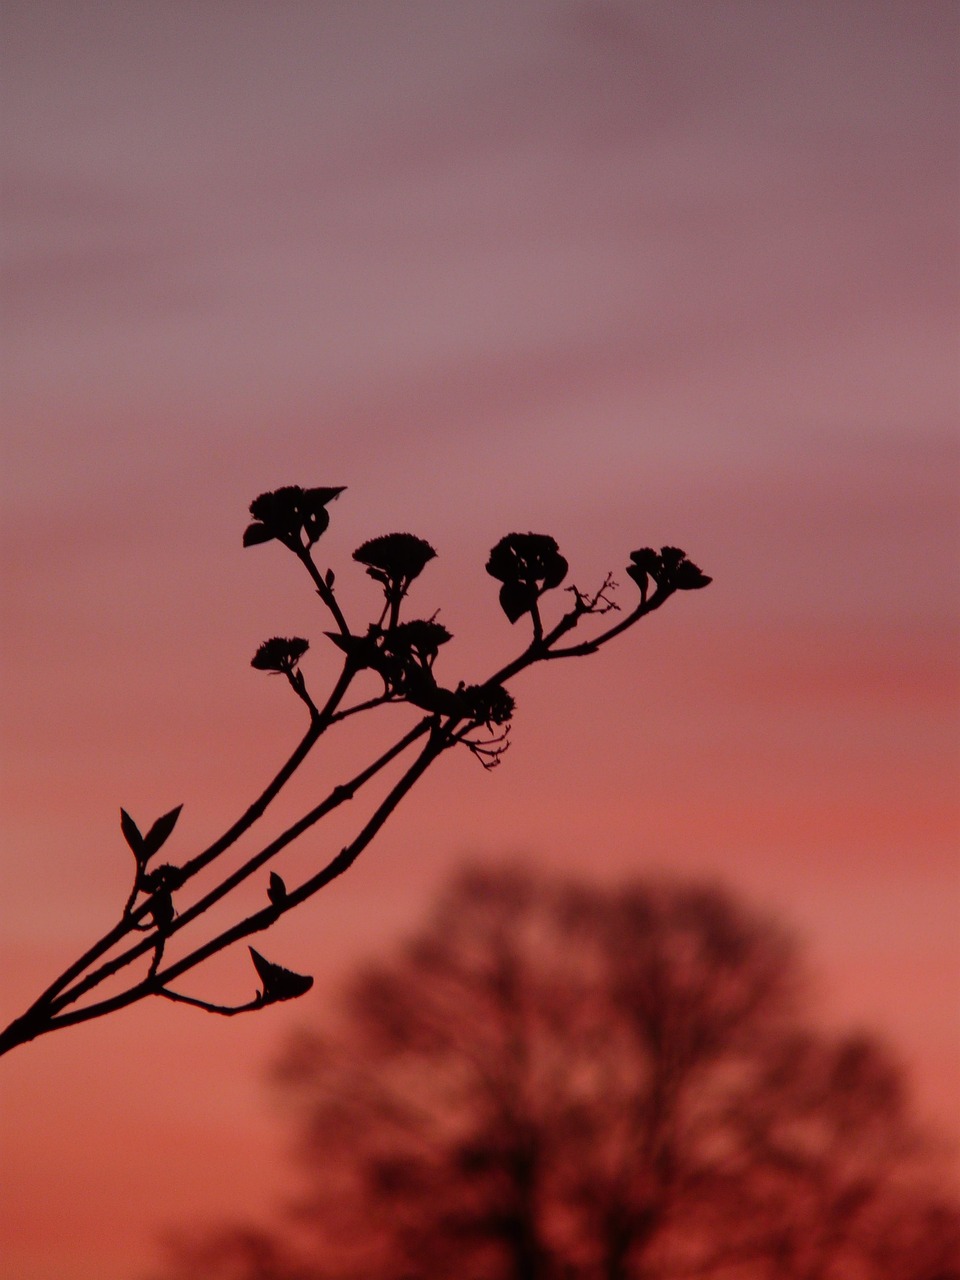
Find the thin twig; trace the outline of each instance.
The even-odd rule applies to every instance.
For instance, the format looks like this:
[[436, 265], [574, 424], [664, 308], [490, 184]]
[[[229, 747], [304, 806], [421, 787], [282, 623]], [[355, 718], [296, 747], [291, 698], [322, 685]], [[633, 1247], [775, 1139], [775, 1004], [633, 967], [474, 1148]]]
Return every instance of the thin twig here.
[[[184, 928], [339, 805], [352, 798], [356, 792], [401, 753], [428, 729], [431, 721], [427, 716], [405, 734], [375, 761], [349, 781], [334, 788], [326, 798], [204, 896], [181, 913], [166, 930], [167, 938]], [[154, 940], [150, 937], [138, 943], [122, 954], [93, 971], [48, 1006], [54, 1013], [72, 1003], [107, 978], [118, 972], [151, 949]], [[270, 909], [276, 919], [282, 912], [272, 905]]]
[[264, 1007], [264, 1002], [261, 995], [240, 1006], [226, 1006], [213, 1003], [162, 987], [156, 990], [154, 994], [173, 1001], [190, 1005], [206, 1011], [224, 1016], [231, 1016], [241, 1013], [255, 1011]]

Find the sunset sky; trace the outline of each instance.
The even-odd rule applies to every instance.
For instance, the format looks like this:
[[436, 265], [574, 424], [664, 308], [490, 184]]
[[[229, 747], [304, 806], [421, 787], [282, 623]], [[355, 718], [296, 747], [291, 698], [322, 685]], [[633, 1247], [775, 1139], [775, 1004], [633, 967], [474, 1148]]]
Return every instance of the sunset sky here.
[[[439, 885], [463, 860], [512, 858], [605, 880], [667, 872], [722, 881], [799, 933], [824, 1024], [872, 1027], [892, 1043], [908, 1070], [922, 1114], [950, 1141], [960, 1140], [960, 900], [958, 778], [958, 8], [950, 1], [335, 0], [168, 4], [139, 0], [6, 0], [0, 32], [3, 183], [3, 802], [0, 1021], [3, 1025], [117, 918], [133, 869], [117, 823], [121, 804], [144, 824], [183, 801], [170, 858], [189, 858], [241, 812], [302, 735], [305, 717], [286, 686], [249, 668], [258, 642], [275, 634], [312, 638], [302, 669], [319, 696], [337, 665], [311, 584], [279, 546], [240, 547], [250, 499], [281, 484], [346, 485], [318, 550], [358, 627], [377, 612], [376, 589], [349, 557], [361, 540], [399, 528], [427, 537], [440, 554], [415, 586], [410, 608], [454, 632], [436, 667], [446, 683], [482, 678], [525, 643], [501, 614], [484, 560], [509, 530], [552, 533], [584, 590], [612, 571], [633, 599], [623, 568], [634, 547], [679, 544], [715, 581], [708, 591], [684, 594], [598, 655], [520, 676], [511, 753], [489, 774], [466, 751], [443, 758], [349, 875], [257, 943], [275, 961], [317, 976], [317, 991], [301, 1003], [229, 1020], [159, 1001], [35, 1041], [0, 1061], [1, 1273], [17, 1280], [139, 1280], [166, 1229], [264, 1211], [290, 1187], [285, 1135], [263, 1080], [287, 1029], [322, 1011], [338, 975], [417, 925]], [[249, 999], [254, 978], [242, 946], [181, 984], [207, 999]], [[343, 771], [335, 738], [266, 824], [270, 834]], [[283, 866], [293, 882], [339, 848], [343, 829], [307, 838]], [[342, 749], [352, 756], [406, 722], [392, 709]]]

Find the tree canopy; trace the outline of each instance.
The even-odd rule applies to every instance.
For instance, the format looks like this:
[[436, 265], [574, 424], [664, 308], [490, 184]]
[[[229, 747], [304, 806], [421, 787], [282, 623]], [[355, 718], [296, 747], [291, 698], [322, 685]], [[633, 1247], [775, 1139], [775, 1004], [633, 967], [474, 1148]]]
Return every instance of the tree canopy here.
[[903, 1074], [881, 1044], [861, 1034], [826, 1036], [811, 1023], [798, 948], [780, 928], [717, 888], [650, 881], [606, 889], [516, 871], [463, 873], [445, 892], [427, 924], [391, 957], [356, 974], [344, 992], [339, 1017], [303, 1031], [284, 1049], [275, 1077], [297, 1134], [305, 1188], [297, 1206], [272, 1232], [243, 1228], [215, 1231], [179, 1249], [176, 1280], [679, 1280], [959, 1280], [960, 1220], [956, 1205], [935, 1193], [932, 1151], [912, 1121]]

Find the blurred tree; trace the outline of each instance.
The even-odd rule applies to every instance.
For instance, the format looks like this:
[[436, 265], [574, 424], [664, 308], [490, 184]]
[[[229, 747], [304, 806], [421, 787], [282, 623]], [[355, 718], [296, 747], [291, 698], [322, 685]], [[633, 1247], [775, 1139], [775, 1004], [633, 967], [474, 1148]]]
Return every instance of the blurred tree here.
[[443, 897], [431, 922], [390, 961], [366, 970], [349, 985], [339, 1024], [327, 1031], [303, 1032], [286, 1048], [276, 1078], [300, 1134], [307, 1189], [285, 1232], [228, 1231], [180, 1248], [177, 1280], [661, 1280], [959, 1280], [960, 1214], [931, 1190], [932, 1156], [910, 1119], [902, 1075], [879, 1044], [859, 1035], [832, 1040], [812, 1030], [803, 1017], [802, 977], [795, 947], [780, 930], [716, 889], [648, 883], [612, 890], [556, 883], [526, 873], [464, 873]]

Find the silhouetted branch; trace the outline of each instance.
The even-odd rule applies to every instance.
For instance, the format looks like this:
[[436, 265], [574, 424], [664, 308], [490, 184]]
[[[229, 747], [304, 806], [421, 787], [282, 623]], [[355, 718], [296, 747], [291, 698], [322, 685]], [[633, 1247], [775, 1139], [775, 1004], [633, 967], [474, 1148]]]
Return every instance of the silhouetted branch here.
[[[167, 928], [166, 937], [172, 936], [205, 912], [310, 828], [340, 805], [353, 799], [357, 791], [398, 756], [430, 727], [431, 720], [427, 718], [422, 720], [372, 763], [346, 783], [338, 785], [326, 798], [191, 906], [183, 911]], [[152, 936], [93, 972], [51, 1004], [53, 1012], [75, 1000], [143, 955], [155, 945]], [[271, 924], [282, 912], [278, 904], [273, 904]], [[288, 892], [284, 900], [289, 904], [291, 896]]]
[[349, 868], [374, 837], [401, 800], [438, 755], [452, 744], [445, 731], [437, 730], [416, 760], [377, 808], [357, 837], [318, 872], [294, 890], [289, 891], [282, 905], [273, 904], [243, 919], [219, 936], [159, 973], [156, 981], [163, 983], [170, 981], [209, 958], [225, 947], [273, 924], [279, 917], [313, 896]]
[[231, 1016], [241, 1013], [254, 1011], [263, 1007], [263, 1000], [259, 997], [238, 1006], [226, 1006], [213, 1003], [165, 988], [158, 988], [155, 994], [172, 1001], [187, 1004], [200, 1009], [225, 1016]]
[[[269, 927], [345, 871], [364, 850], [411, 788], [443, 752], [462, 743], [487, 770], [499, 765], [507, 748], [515, 703], [505, 683], [539, 660], [590, 655], [661, 605], [673, 592], [706, 586], [710, 580], [676, 548], [633, 551], [627, 573], [640, 589], [640, 602], [618, 624], [577, 644], [557, 646], [585, 620], [617, 610], [610, 573], [593, 596], [569, 586], [574, 606], [551, 625], [544, 622], [543, 599], [565, 579], [569, 566], [550, 536], [532, 533], [510, 533], [493, 548], [485, 568], [499, 582], [499, 604], [511, 625], [529, 613], [533, 637], [517, 657], [481, 683], [440, 684], [434, 671], [439, 652], [453, 637], [436, 618], [400, 620], [412, 584], [437, 553], [425, 539], [400, 531], [365, 541], [352, 555], [383, 591], [384, 603], [377, 619], [362, 632], [352, 631], [336, 598], [334, 572], [317, 568], [311, 551], [329, 524], [328, 505], [343, 492], [342, 487], [305, 489], [289, 486], [256, 497], [243, 541], [246, 547], [277, 540], [301, 562], [337, 629], [324, 634], [343, 654], [341, 669], [325, 701], [318, 707], [300, 666], [311, 645], [302, 637], [274, 637], [261, 643], [250, 664], [259, 671], [282, 675], [309, 713], [309, 725], [298, 746], [253, 803], [214, 843], [180, 864], [152, 862], [171, 837], [183, 806], [168, 811], [143, 832], [130, 815], [121, 809], [121, 832], [134, 858], [133, 882], [116, 924], [74, 962], [0, 1036], [0, 1053], [50, 1031], [98, 1017], [153, 995], [229, 1016], [302, 994], [312, 980], [252, 954], [264, 988], [259, 1000], [233, 1008], [174, 991], [168, 984], [235, 942]], [[216, 883], [192, 902], [182, 902], [183, 890], [195, 876], [219, 862], [260, 820], [324, 734], [347, 719], [388, 704], [408, 706], [426, 714], [356, 774], [236, 866], [222, 865]], [[302, 884], [289, 889], [276, 871], [271, 874], [265, 906], [197, 943], [195, 933], [206, 914], [275, 856], [355, 794], [424, 735], [428, 740], [350, 842]], [[85, 1005], [77, 1002], [146, 956], [147, 970], [124, 990]], [[342, 705], [356, 678], [369, 671], [383, 682], [381, 694]], [[163, 967], [167, 944], [189, 928], [195, 939], [191, 951]], [[656, 590], [647, 597], [647, 582], [652, 579]], [[122, 950], [129, 935], [142, 935]]]

